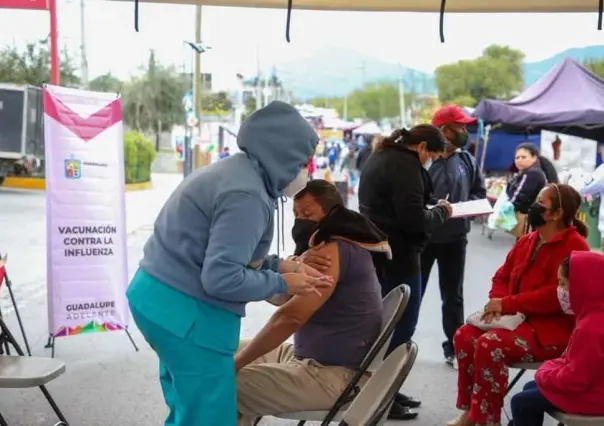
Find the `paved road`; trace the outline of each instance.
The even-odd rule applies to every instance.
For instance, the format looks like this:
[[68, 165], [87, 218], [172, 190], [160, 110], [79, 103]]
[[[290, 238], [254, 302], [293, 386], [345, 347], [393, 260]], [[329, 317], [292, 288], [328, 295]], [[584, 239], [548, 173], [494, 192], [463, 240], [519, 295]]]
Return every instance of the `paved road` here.
[[[57, 356], [67, 362], [68, 372], [49, 386], [73, 426], [160, 426], [164, 408], [157, 384], [157, 360], [137, 331], [133, 330], [134, 339], [142, 348], [136, 353], [123, 333], [117, 333], [80, 336], [57, 340]], [[0, 190], [0, 249], [10, 253], [8, 267], [31, 345], [36, 355], [48, 354], [43, 347], [46, 340], [45, 261], [45, 233], [44, 200], [42, 194]], [[420, 416], [412, 425], [442, 425], [455, 414], [453, 407], [455, 395], [455, 372], [442, 362], [440, 345], [442, 340], [437, 275], [434, 270], [422, 310], [416, 339], [420, 347], [419, 358], [405, 387], [407, 392], [422, 399], [425, 403]], [[508, 235], [496, 234], [492, 242], [481, 236], [479, 228], [470, 235], [467, 266], [466, 299], [468, 311], [477, 309], [484, 304], [488, 290], [490, 276], [503, 259], [512, 242]], [[151, 229], [152, 221], [170, 191], [178, 182], [178, 176], [158, 175], [154, 177], [155, 187], [152, 191], [127, 194], [129, 270], [134, 272], [144, 243]], [[37, 390], [0, 390], [0, 410], [12, 426], [47, 426], [55, 423], [51, 411]], [[271, 314], [273, 308], [265, 303], [254, 303], [249, 305], [242, 329], [243, 338], [254, 336]], [[285, 253], [293, 251], [290, 231], [293, 221], [290, 205], [285, 205]], [[269, 426], [284, 426], [296, 423], [269, 418], [260, 424]], [[7, 309], [6, 291], [4, 288], [1, 307]], [[8, 322], [16, 332], [14, 315], [10, 315]]]

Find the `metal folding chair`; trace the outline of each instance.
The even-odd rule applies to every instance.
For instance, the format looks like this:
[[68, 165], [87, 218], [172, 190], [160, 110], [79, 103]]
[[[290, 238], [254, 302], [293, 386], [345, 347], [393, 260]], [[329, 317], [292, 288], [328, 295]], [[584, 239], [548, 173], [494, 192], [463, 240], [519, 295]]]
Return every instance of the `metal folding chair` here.
[[385, 424], [395, 395], [401, 388], [408, 376], [415, 362], [418, 352], [417, 344], [413, 341], [408, 344], [400, 346], [391, 353], [379, 367], [375, 374], [371, 377], [351, 404], [339, 425], [344, 426], [355, 426], [359, 425], [370, 426], [380, 426]]
[[[363, 377], [376, 371], [382, 363], [396, 325], [402, 316], [409, 300], [411, 290], [408, 285], [402, 284], [389, 292], [383, 300], [382, 325], [381, 332], [348, 385], [329, 411], [303, 411], [299, 412], [275, 414], [274, 417], [291, 420], [298, 420], [298, 426], [302, 426], [308, 421], [319, 421], [324, 426], [333, 421], [340, 421], [343, 417], [343, 408], [353, 400], [360, 391], [359, 383]], [[255, 425], [260, 424], [261, 418], [256, 421]]]
[[[63, 374], [66, 369], [65, 363], [57, 359], [26, 356], [1, 317], [0, 318], [0, 388], [24, 388], [39, 387], [41, 391], [63, 425], [67, 425], [67, 420], [44, 385]], [[13, 356], [5, 354], [5, 347], [8, 345], [12, 346], [17, 354], [17, 356]], [[0, 413], [0, 426], [7, 426], [9, 425]]]

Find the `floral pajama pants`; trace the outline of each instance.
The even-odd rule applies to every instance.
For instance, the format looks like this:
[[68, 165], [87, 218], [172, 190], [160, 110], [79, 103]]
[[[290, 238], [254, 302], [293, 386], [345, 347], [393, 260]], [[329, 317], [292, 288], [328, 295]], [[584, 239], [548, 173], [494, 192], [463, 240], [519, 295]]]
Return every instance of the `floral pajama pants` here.
[[558, 357], [564, 351], [555, 347], [543, 347], [536, 340], [531, 330], [520, 337], [519, 332], [499, 329], [486, 332], [469, 325], [463, 325], [456, 333], [454, 337], [454, 346], [456, 351], [458, 364], [458, 387], [457, 408], [468, 411], [470, 419], [479, 425], [499, 424], [503, 405], [503, 401], [508, 382], [508, 365], [521, 362], [539, 362]]

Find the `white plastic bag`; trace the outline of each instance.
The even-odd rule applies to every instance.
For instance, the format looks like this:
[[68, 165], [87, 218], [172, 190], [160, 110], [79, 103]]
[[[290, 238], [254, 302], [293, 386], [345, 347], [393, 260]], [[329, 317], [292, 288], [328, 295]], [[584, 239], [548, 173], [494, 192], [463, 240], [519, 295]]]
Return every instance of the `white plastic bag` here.
[[495, 204], [493, 207], [493, 213], [488, 217], [487, 224], [488, 228], [493, 230], [498, 229], [502, 229], [508, 232], [514, 229], [518, 222], [514, 210], [513, 206], [506, 193], [506, 188], [504, 187]]
[[523, 314], [518, 313], [514, 315], [502, 315], [499, 320], [494, 320], [490, 323], [486, 323], [481, 320], [483, 313], [482, 311], [478, 311], [467, 317], [466, 323], [475, 327], [481, 330], [486, 331], [497, 329], [501, 329], [513, 331], [524, 322], [525, 318]]

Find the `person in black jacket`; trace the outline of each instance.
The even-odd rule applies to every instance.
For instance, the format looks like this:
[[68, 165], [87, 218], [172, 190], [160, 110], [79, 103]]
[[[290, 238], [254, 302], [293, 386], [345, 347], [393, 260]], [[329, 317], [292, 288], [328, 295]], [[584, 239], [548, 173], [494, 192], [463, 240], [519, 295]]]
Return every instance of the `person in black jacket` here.
[[[411, 289], [410, 299], [402, 318], [396, 327], [391, 342], [389, 351], [410, 341], [416, 328], [421, 300], [421, 279], [420, 254], [426, 244], [431, 231], [445, 222], [451, 214], [452, 209], [449, 203], [443, 200], [432, 208], [426, 207], [432, 199], [432, 183], [426, 169], [436, 159], [444, 153], [446, 146], [446, 141], [441, 131], [432, 125], [418, 125], [409, 130], [403, 129], [396, 130], [389, 136], [384, 138], [376, 144], [376, 149], [366, 162], [361, 175], [358, 193], [360, 212], [387, 234], [393, 257], [389, 262], [381, 256], [374, 256], [374, 263], [384, 295], [401, 284], [408, 284]], [[408, 410], [419, 406], [421, 402], [398, 393], [391, 410], [389, 418], [407, 420], [417, 417], [417, 413]]]
[[356, 160], [356, 169], [361, 173], [366, 162], [369, 157], [372, 153], [373, 140], [369, 143], [365, 143], [365, 144], [359, 152], [358, 152]]
[[526, 216], [530, 207], [535, 201], [539, 192], [547, 183], [547, 179], [539, 160], [539, 150], [534, 144], [526, 142], [518, 145], [516, 149], [514, 165], [519, 172], [508, 181], [506, 189], [506, 193], [510, 201], [513, 205], [518, 223], [511, 233], [518, 238], [523, 235], [529, 230], [526, 221]]
[[[437, 261], [440, 293], [442, 302], [442, 321], [444, 333], [447, 339], [442, 344], [445, 361], [452, 366], [456, 367], [455, 352], [453, 346], [453, 337], [458, 328], [465, 323], [463, 289], [466, 256], [467, 238], [471, 225], [469, 218], [454, 218], [435, 229], [431, 236], [430, 242], [421, 255], [422, 299], [426, 290], [433, 265]], [[434, 197], [445, 199], [453, 203], [486, 198], [486, 191], [483, 176], [473, 156], [463, 149], [467, 144], [468, 136], [466, 125], [477, 121], [472, 117], [467, 116], [458, 105], [450, 105], [437, 110], [432, 119], [432, 124], [440, 128], [448, 141], [446, 152], [443, 157], [434, 162], [428, 171], [435, 188]]]
[[530, 207], [535, 201], [538, 194], [542, 188], [546, 185], [547, 181], [545, 174], [541, 167], [538, 148], [533, 143], [523, 143], [518, 145], [515, 155], [515, 165], [519, 172], [509, 180], [506, 191], [510, 201], [514, 206], [515, 211], [523, 214], [527, 214]]

